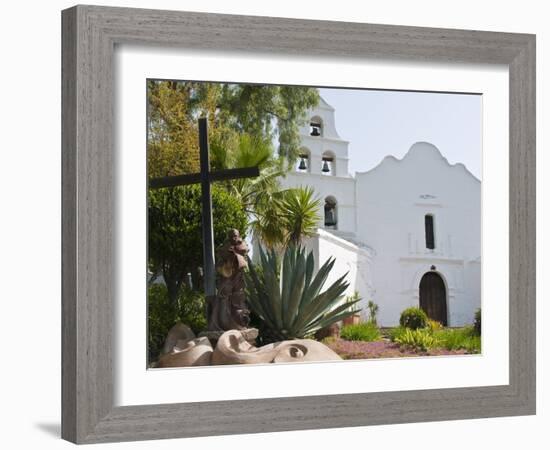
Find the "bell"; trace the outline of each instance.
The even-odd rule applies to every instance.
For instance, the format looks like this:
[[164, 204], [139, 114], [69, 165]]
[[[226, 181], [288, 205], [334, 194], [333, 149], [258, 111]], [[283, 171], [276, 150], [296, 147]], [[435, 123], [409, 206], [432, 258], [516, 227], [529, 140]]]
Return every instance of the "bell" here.
[[300, 169], [298, 170], [302, 170], [302, 171], [307, 169], [307, 167], [304, 157], [301, 157], [301, 160], [298, 168]]
[[320, 132], [318, 127], [314, 126], [312, 129], [311, 136], [320, 136]]
[[323, 162], [322, 172], [325, 173], [326, 173], [330, 172], [330, 168], [329, 167], [328, 162], [329, 161], [325, 160]]

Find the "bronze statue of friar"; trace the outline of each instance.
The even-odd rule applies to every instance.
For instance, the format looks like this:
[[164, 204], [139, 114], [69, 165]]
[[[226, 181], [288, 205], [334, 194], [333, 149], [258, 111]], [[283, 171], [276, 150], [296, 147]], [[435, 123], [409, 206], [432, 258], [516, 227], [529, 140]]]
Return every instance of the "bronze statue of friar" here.
[[231, 228], [223, 245], [216, 250], [216, 280], [217, 294], [208, 305], [207, 315], [209, 331], [223, 331], [235, 329], [240, 330], [247, 329], [249, 322], [249, 312], [246, 302], [245, 292], [244, 271], [248, 266], [248, 246], [241, 237], [239, 231]]

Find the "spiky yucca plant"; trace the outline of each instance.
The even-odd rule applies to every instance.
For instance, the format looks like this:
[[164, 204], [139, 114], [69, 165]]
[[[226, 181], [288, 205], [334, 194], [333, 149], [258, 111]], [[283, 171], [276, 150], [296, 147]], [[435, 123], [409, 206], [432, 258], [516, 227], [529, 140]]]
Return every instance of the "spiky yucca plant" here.
[[256, 269], [253, 264], [249, 264], [249, 270], [246, 275], [247, 297], [251, 309], [262, 321], [270, 336], [279, 340], [303, 338], [354, 313], [343, 295], [349, 285], [345, 280], [347, 273], [337, 280], [327, 289], [321, 292], [324, 284], [335, 263], [335, 258], [328, 259], [314, 276], [314, 259], [312, 251], [307, 254], [304, 247], [291, 245], [285, 250], [281, 268], [275, 251], [264, 252], [260, 247], [260, 270]]

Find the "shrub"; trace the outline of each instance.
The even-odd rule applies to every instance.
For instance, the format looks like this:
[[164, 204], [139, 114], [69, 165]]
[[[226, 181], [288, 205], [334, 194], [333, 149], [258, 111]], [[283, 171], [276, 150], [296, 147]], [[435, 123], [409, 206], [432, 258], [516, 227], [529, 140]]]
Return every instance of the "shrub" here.
[[401, 327], [396, 327], [389, 330], [388, 335], [390, 339], [392, 342], [396, 342], [397, 338], [398, 338], [405, 332], [406, 328], [399, 326]]
[[176, 302], [170, 302], [166, 286], [162, 284], [153, 284], [148, 289], [148, 347], [149, 363], [158, 359], [168, 332], [176, 323], [181, 322], [187, 325], [196, 333], [206, 329], [205, 299], [203, 294], [198, 292], [187, 289], [182, 289], [178, 297]]
[[439, 343], [437, 338], [427, 329], [415, 329], [405, 328], [403, 332], [399, 335], [395, 337], [395, 342], [401, 345], [414, 349], [414, 350], [425, 351], [437, 346]]
[[[168, 287], [168, 291], [171, 301], [175, 302], [180, 294], [178, 287], [185, 282], [188, 273], [197, 274], [197, 268], [203, 264], [202, 221], [202, 204], [201, 189], [199, 185], [188, 185], [165, 189], [153, 189], [148, 191], [148, 264], [150, 271], [156, 275], [162, 275]], [[221, 186], [212, 185], [212, 206], [216, 219], [213, 223], [214, 241], [216, 247], [223, 243], [227, 235], [227, 230], [237, 228], [244, 237], [247, 230], [247, 214], [238, 198]]]
[[[401, 345], [406, 345], [412, 348], [424, 351], [434, 347], [440, 347], [450, 351], [461, 350], [465, 350], [469, 353], [481, 353], [481, 338], [475, 334], [473, 326], [452, 329], [446, 328], [432, 329], [429, 324], [426, 328], [414, 330], [403, 327], [397, 327], [389, 331], [390, 340]], [[434, 341], [431, 341], [425, 336], [432, 336]]]
[[440, 322], [430, 319], [428, 319], [427, 324], [427, 328], [432, 332], [440, 330], [444, 327], [443, 326]]
[[481, 336], [481, 308], [478, 308], [475, 312], [474, 319], [474, 323], [473, 328], [474, 326], [474, 331], [477, 336]]
[[369, 313], [369, 317], [368, 321], [372, 323], [377, 324], [377, 318], [376, 318], [379, 308], [379, 306], [371, 300], [369, 300], [367, 306]]
[[425, 328], [427, 324], [428, 318], [425, 312], [421, 308], [417, 307], [411, 307], [404, 310], [401, 314], [399, 323], [400, 322], [400, 326], [414, 330], [421, 328]]
[[352, 325], [348, 325], [343, 327], [340, 334], [341, 338], [351, 341], [361, 341], [370, 342], [379, 340], [381, 336], [380, 332], [378, 328], [375, 323], [369, 322]]
[[350, 308], [354, 303], [347, 301], [343, 294], [350, 285], [346, 280], [347, 273], [340, 277], [323, 291], [322, 290], [335, 262], [334, 258], [328, 259], [314, 275], [315, 264], [313, 252], [306, 253], [306, 248], [299, 246], [291, 245], [285, 249], [281, 265], [277, 253], [273, 250], [266, 253], [260, 246], [259, 250], [261, 271], [257, 271], [254, 264], [249, 264], [249, 271], [245, 274], [247, 298], [251, 311], [261, 320], [262, 343], [298, 338], [304, 338], [353, 314]]
[[466, 327], [453, 329], [443, 329], [433, 333], [440, 343], [440, 345], [448, 350], [456, 350], [463, 349], [471, 353], [480, 353], [481, 349], [481, 340], [479, 336], [477, 336], [473, 326]]

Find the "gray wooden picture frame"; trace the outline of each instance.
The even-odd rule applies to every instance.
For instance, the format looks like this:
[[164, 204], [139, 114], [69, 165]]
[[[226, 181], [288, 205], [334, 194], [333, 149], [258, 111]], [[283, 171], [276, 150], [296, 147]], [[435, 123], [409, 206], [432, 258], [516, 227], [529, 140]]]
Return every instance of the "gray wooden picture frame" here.
[[[62, 12], [62, 392], [62, 438], [78, 443], [87, 443], [358, 426], [381, 424], [535, 414], [535, 35], [365, 24], [89, 6], [76, 6]], [[276, 55], [313, 55], [332, 58], [386, 58], [424, 61], [505, 64], [509, 69], [510, 270], [509, 293], [509, 384], [498, 386], [246, 400], [114, 407], [112, 354], [114, 282], [113, 241], [114, 224], [113, 55], [115, 45], [124, 43], [211, 50], [252, 51]]]

